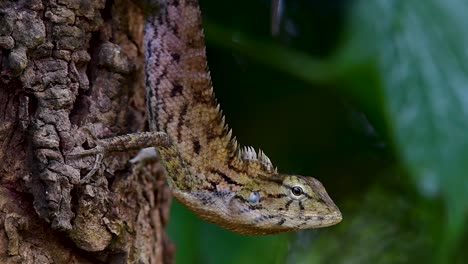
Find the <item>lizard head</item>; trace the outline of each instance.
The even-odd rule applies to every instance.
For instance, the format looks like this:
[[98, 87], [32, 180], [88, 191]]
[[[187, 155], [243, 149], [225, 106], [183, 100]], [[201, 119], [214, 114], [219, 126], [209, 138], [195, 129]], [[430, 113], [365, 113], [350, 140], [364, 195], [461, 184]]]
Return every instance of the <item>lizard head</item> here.
[[235, 231], [246, 234], [268, 234], [301, 229], [325, 227], [339, 223], [342, 219], [342, 215], [338, 208], [330, 198], [322, 184], [314, 178], [295, 175], [269, 175], [271, 176], [258, 177], [258, 181], [245, 188], [231, 203], [231, 209], [234, 209], [234, 222], [236, 217], [243, 223], [238, 224]]

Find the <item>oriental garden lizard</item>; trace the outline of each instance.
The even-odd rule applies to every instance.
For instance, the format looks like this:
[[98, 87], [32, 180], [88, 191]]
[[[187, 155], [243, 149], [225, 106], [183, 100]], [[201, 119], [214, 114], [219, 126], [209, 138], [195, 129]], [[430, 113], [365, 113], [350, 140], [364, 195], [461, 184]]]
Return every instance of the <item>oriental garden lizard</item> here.
[[150, 131], [100, 140], [96, 147], [80, 153], [79, 155], [96, 155], [97, 159], [94, 167], [83, 179], [83, 184], [95, 173], [106, 153], [146, 147], [156, 147], [168, 175], [167, 180], [174, 197], [202, 218], [238, 233], [251, 235], [268, 234], [301, 229], [324, 227], [339, 223], [342, 219], [341, 213], [319, 181], [313, 178], [296, 175], [287, 175], [278, 173], [267, 156], [261, 151], [256, 152], [252, 147], [240, 147], [227, 125], [214, 95], [206, 57], [200, 9], [196, 0], [166, 0], [157, 14], [147, 15], [144, 30], [147, 109]]

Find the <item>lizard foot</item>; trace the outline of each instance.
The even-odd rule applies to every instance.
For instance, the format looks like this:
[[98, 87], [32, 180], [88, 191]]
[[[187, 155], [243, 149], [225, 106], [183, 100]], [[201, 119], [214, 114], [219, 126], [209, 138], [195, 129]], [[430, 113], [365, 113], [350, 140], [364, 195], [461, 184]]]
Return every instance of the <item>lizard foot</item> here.
[[132, 163], [140, 160], [144, 160], [156, 156], [156, 152], [154, 147], [170, 147], [171, 144], [166, 134], [161, 132], [140, 132], [138, 133], [128, 134], [105, 139], [98, 139], [97, 146], [91, 149], [82, 151], [75, 154], [70, 154], [67, 156], [76, 157], [80, 157], [92, 155], [95, 155], [96, 157], [93, 167], [80, 181], [80, 184], [87, 183], [101, 166], [105, 154], [110, 153], [126, 151], [152, 147], [142, 152], [142, 154], [137, 156], [131, 160]]
[[99, 147], [101, 146], [98, 146], [94, 148], [101, 149], [101, 151], [96, 154], [94, 163], [92, 169], [80, 180], [80, 184], [85, 184], [89, 182], [91, 178], [101, 166], [103, 160], [104, 154], [102, 150], [102, 148]]
[[152, 147], [147, 147], [149, 148], [144, 148], [140, 150], [136, 156], [129, 160], [131, 164], [138, 163], [156, 159], [158, 155], [157, 156], [156, 148]]
[[97, 145], [97, 146], [91, 149], [82, 151], [78, 153], [73, 153], [66, 155], [69, 157], [75, 158], [76, 157], [82, 157], [86, 156], [95, 155], [95, 161], [94, 161], [92, 169], [80, 180], [80, 184], [83, 184], [88, 183], [93, 175], [96, 174], [97, 170], [101, 167], [104, 156], [104, 149], [101, 145]]

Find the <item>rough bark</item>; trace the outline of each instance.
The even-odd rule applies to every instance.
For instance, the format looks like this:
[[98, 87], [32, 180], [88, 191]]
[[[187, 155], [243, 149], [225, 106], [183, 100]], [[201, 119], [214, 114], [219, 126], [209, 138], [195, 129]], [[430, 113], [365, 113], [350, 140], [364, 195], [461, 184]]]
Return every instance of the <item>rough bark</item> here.
[[173, 248], [165, 235], [163, 227], [167, 221], [170, 196], [164, 180], [163, 170], [157, 160], [143, 166], [129, 164], [128, 159], [136, 153], [121, 153], [105, 159], [104, 168], [89, 184], [79, 185], [79, 179], [91, 168], [94, 158], [72, 159], [65, 154], [94, 146], [94, 139], [145, 130], [145, 109], [143, 80], [142, 11], [129, 0], [5, 0], [0, 2], [0, 263], [172, 263]]

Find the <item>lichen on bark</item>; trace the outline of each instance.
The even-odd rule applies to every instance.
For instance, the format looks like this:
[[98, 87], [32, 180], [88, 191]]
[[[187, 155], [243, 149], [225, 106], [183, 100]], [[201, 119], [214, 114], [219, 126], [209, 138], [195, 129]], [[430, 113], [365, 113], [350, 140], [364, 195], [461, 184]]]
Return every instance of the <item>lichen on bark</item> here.
[[143, 166], [132, 166], [127, 160], [135, 153], [124, 153], [107, 158], [101, 174], [85, 185], [79, 185], [80, 177], [90, 169], [94, 158], [74, 159], [67, 157], [69, 153], [93, 146], [95, 138], [146, 130], [143, 78], [142, 12], [132, 1], [32, 0], [9, 0], [0, 2], [0, 107], [0, 229], [0, 263], [92, 263], [97, 262], [156, 263], [171, 262], [173, 248], [166, 237], [163, 227], [167, 221], [170, 195], [164, 180], [163, 169], [157, 161]]

